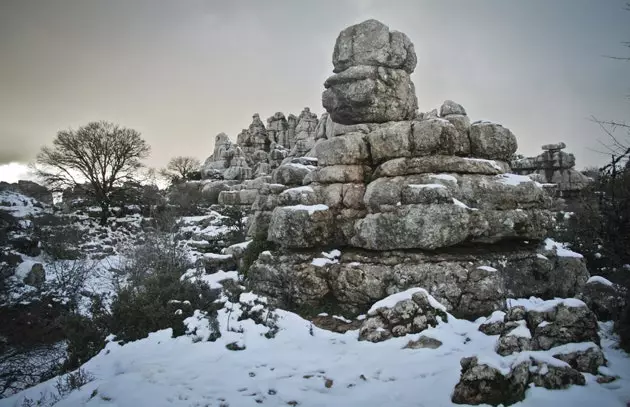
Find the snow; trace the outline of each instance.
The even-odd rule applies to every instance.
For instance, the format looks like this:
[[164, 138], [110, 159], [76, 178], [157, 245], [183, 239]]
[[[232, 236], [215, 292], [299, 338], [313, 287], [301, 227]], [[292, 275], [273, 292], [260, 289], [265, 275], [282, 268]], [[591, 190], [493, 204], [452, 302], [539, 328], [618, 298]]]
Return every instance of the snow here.
[[537, 187], [541, 188], [542, 187], [540, 183], [533, 181], [530, 177], [526, 176], [513, 174], [509, 173], [505, 173], [503, 174], [497, 175], [497, 178], [501, 183], [513, 186], [517, 186], [523, 183], [534, 183]]
[[[403, 407], [421, 406], [452, 407], [450, 398], [461, 371], [459, 361], [466, 356], [477, 356], [480, 362], [496, 366], [504, 373], [520, 362], [534, 359], [539, 365], [538, 372], [543, 375], [548, 366], [567, 366], [551, 356], [562, 347], [546, 351], [528, 352], [502, 357], [494, 352], [496, 337], [487, 336], [478, 331], [478, 324], [453, 318], [429, 330], [430, 336], [443, 342], [439, 349], [401, 349], [414, 335], [391, 339], [381, 343], [358, 342], [356, 330], [340, 334], [319, 329], [297, 315], [281, 310], [277, 311], [279, 331], [275, 338], [267, 339], [263, 335], [268, 329], [249, 320], [237, 321], [242, 314], [238, 304], [231, 304], [219, 312], [219, 326], [222, 336], [215, 342], [206, 341], [214, 332], [200, 311], [184, 321], [190, 335], [174, 338], [170, 329], [151, 333], [148, 338], [122, 345], [109, 341], [105, 349], [82, 367], [96, 378], [57, 403], [54, 407], [99, 406], [135, 407], [140, 406], [224, 406], [239, 407], [263, 405], [282, 406], [295, 402], [301, 407], [330, 406], [340, 405], [370, 407], [393, 405]], [[528, 389], [525, 400], [517, 404], [521, 407], [555, 407], [561, 405], [584, 407], [596, 405], [616, 407], [624, 407], [630, 396], [630, 365], [628, 356], [614, 347], [611, 324], [601, 324], [602, 342], [609, 365], [602, 373], [621, 377], [609, 385], [599, 385], [587, 374], [586, 386], [572, 386], [565, 390]], [[38, 401], [40, 394], [54, 393], [55, 378], [14, 396], [0, 400], [0, 407], [20, 406], [25, 396]], [[240, 351], [229, 351], [225, 346], [233, 342], [246, 349]], [[571, 346], [581, 349], [592, 344], [576, 344]], [[332, 381], [332, 386], [325, 387], [326, 380]]]
[[302, 211], [306, 211], [311, 215], [318, 211], [325, 211], [329, 209], [329, 207], [325, 205], [321, 204], [311, 205], [303, 205], [299, 204], [301, 205], [287, 206], [282, 208], [289, 210]]
[[293, 193], [314, 193], [314, 191], [312, 187], [308, 186], [300, 186], [302, 187], [297, 187], [284, 190], [280, 195], [287, 195]]
[[392, 308], [399, 302], [411, 299], [414, 294], [420, 292], [426, 294], [429, 300], [430, 305], [435, 308], [446, 312], [446, 308], [428, 293], [425, 289], [416, 287], [389, 296], [373, 304], [369, 311], [368, 310], [368, 315], [375, 315], [377, 310], [381, 308]]
[[203, 257], [207, 259], [226, 260], [233, 258], [234, 257], [230, 254], [224, 254], [210, 253], [207, 253], [203, 254]]
[[[219, 289], [223, 287], [220, 281], [230, 280], [237, 281], [239, 280], [238, 271], [230, 271], [226, 272], [222, 270], [216, 272], [211, 274], [205, 274], [205, 273], [198, 277], [202, 281], [209, 285], [212, 289]], [[196, 270], [192, 269], [182, 277], [185, 278], [190, 278], [194, 281], [195, 277], [190, 277], [196, 273]]]
[[566, 248], [564, 244], [556, 242], [552, 238], [548, 238], [544, 240], [545, 246], [545, 250], [552, 251], [556, 251], [557, 256], [562, 257], [567, 257], [584, 258], [581, 254], [574, 252]]
[[490, 266], [480, 266], [476, 268], [482, 270], [484, 270], [490, 272], [495, 272], [499, 271], [497, 269]]
[[598, 283], [603, 284], [607, 286], [613, 286], [614, 284], [610, 281], [603, 277], [599, 276], [592, 276], [587, 280], [587, 284], [592, 283]]
[[452, 175], [446, 174], [431, 174], [429, 175], [431, 178], [443, 180], [445, 181], [452, 182], [456, 184], [458, 183], [457, 178]]
[[297, 168], [302, 169], [306, 169], [310, 171], [317, 169], [317, 167], [310, 165], [305, 165], [297, 163], [286, 163], [288, 164], [283, 164], [283, 166], [288, 166]]
[[328, 252], [322, 252], [322, 255], [329, 259], [339, 258], [341, 255], [341, 251], [337, 249], [335, 249], [331, 251], [327, 253]]
[[468, 206], [464, 203], [455, 198], [452, 198], [454, 204], [460, 207], [471, 210], [475, 211], [479, 209], [473, 208], [472, 208]]
[[352, 321], [342, 316], [334, 315], [333, 314], [333, 318], [349, 324], [350, 323], [352, 323]]
[[22, 218], [34, 215], [39, 215], [46, 211], [45, 205], [41, 204], [35, 199], [13, 191], [8, 190], [0, 191], [0, 209], [10, 213], [12, 215], [17, 218]]
[[440, 184], [408, 184], [407, 186], [411, 188], [418, 189], [443, 189], [447, 188], [444, 185]]
[[264, 297], [259, 296], [251, 292], [247, 292], [245, 293], [241, 293], [239, 297], [239, 302], [243, 304], [250, 305], [254, 306], [256, 302], [263, 303], [267, 303], [267, 299]]
[[562, 345], [552, 348], [548, 352], [553, 355], [562, 354], [568, 354], [576, 352], [584, 352], [590, 349], [599, 347], [593, 342], [583, 342], [581, 343], [571, 343]]
[[542, 303], [531, 305], [526, 305], [525, 307], [528, 311], [543, 312], [547, 312], [552, 310], [559, 305], [563, 305], [570, 308], [577, 308], [586, 307], [586, 305], [583, 301], [573, 298], [568, 298], [566, 299], [558, 299], [543, 301]]
[[464, 160], [471, 161], [482, 162], [490, 164], [492, 167], [498, 170], [502, 171], [504, 170], [496, 161], [492, 160], [477, 158], [464, 158]]
[[539, 253], [537, 253], [537, 258], [545, 260], [550, 260], [547, 257]]
[[323, 267], [329, 264], [335, 264], [339, 262], [336, 260], [331, 260], [327, 258], [314, 258], [311, 263], [313, 265], [317, 267]]
[[482, 320], [481, 323], [486, 323], [503, 322], [505, 317], [506, 313], [502, 311], [494, 311], [491, 315], [491, 316]]
[[527, 328], [526, 321], [518, 321], [518, 326], [509, 332], [507, 335], [520, 337], [525, 338], [532, 338], [531, 333], [529, 329]]

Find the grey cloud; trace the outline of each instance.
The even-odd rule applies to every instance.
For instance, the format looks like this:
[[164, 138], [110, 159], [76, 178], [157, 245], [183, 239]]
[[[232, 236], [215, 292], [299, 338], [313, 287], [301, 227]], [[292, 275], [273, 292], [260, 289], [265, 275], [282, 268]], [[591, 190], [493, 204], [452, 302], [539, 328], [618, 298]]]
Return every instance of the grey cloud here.
[[149, 165], [161, 166], [173, 155], [193, 155], [202, 159], [211, 153], [215, 134], [226, 131], [233, 139], [257, 111], [264, 119], [277, 111], [297, 114], [305, 105], [320, 113], [322, 82], [332, 72], [331, 56], [335, 38], [342, 28], [368, 18], [376, 18], [409, 36], [415, 44], [420, 62], [413, 76], [421, 109], [429, 110], [452, 98], [465, 106], [472, 118], [496, 120], [511, 128], [518, 137], [521, 152], [534, 155], [544, 142], [564, 140], [577, 155], [580, 166], [596, 164], [606, 159], [588, 149], [597, 147], [596, 139], [605, 137], [587, 118], [593, 115], [606, 119], [624, 119], [629, 108], [624, 96], [630, 87], [627, 65], [601, 56], [625, 52], [619, 42], [630, 39], [630, 13], [622, 12], [624, 1], [597, 2], [581, 0], [511, 2], [488, 0], [471, 2], [453, 1], [287, 1], [125, 0], [32, 0], [0, 3], [0, 19], [0, 161], [32, 159], [41, 145], [50, 142], [58, 130], [100, 119], [114, 121], [141, 131], [154, 150]]

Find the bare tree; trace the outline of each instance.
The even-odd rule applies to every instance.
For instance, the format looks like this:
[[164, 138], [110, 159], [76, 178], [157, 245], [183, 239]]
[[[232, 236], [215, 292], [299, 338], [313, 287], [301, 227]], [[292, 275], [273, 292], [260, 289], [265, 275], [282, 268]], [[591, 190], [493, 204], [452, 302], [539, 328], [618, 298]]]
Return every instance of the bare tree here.
[[171, 159], [167, 165], [166, 168], [161, 171], [162, 175], [167, 178], [173, 183], [181, 181], [185, 182], [194, 179], [195, 174], [198, 173], [201, 165], [199, 160], [193, 157], [187, 156], [178, 156]]
[[146, 158], [150, 152], [150, 148], [137, 131], [104, 121], [90, 123], [76, 130], [69, 129], [58, 132], [52, 147], [43, 147], [36, 159], [36, 173], [52, 187], [58, 189], [69, 187], [82, 187], [87, 183], [88, 191], [98, 203], [102, 210], [100, 219], [101, 225], [105, 225], [109, 214], [110, 200], [110, 195], [114, 189], [125, 182], [134, 180], [138, 169], [142, 167], [140, 160]]

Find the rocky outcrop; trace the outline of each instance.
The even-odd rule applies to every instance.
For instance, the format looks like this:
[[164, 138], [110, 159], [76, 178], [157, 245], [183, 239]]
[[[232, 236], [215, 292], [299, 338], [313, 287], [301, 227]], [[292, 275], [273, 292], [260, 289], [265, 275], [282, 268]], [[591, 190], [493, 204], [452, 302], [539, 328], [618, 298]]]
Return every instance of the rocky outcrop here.
[[414, 70], [417, 62], [413, 45], [406, 35], [395, 31], [390, 31], [388, 27], [376, 20], [368, 20], [343, 30], [338, 36], [333, 53], [334, 75], [327, 79], [324, 85], [326, 89], [322, 96], [322, 104], [330, 114], [333, 121], [343, 124], [368, 123], [379, 123], [412, 119], [417, 108], [417, 102], [414, 85], [409, 76]]
[[467, 404], [471, 405], [488, 404], [495, 406], [500, 405], [511, 405], [524, 399], [527, 388], [531, 385], [548, 389], [564, 389], [572, 385], [584, 385], [586, 381], [583, 375], [566, 363], [559, 360], [547, 358], [539, 358], [535, 353], [513, 361], [511, 365], [504, 368], [500, 368], [491, 364], [480, 362], [477, 357], [470, 357], [462, 359], [461, 363], [462, 369], [461, 377], [452, 394], [452, 401], [457, 404]]
[[586, 283], [577, 297], [586, 303], [590, 309], [594, 312], [598, 319], [603, 321], [614, 320], [618, 320], [626, 306], [627, 291], [624, 287], [614, 283], [600, 276], [592, 276]]
[[530, 385], [552, 389], [564, 389], [571, 385], [584, 385], [586, 381], [582, 373], [599, 374], [601, 367], [606, 365], [606, 360], [600, 347], [596, 317], [583, 302], [576, 299], [546, 301], [536, 305], [516, 306], [509, 309], [507, 313], [496, 312], [479, 327], [480, 331], [490, 335], [500, 334], [495, 350], [503, 357], [498, 359], [488, 358], [482, 363], [475, 357], [461, 359], [462, 371], [461, 376], [452, 396], [452, 401], [459, 404], [472, 404], [511, 405], [525, 398], [525, 391]]
[[514, 160], [511, 163], [512, 170], [517, 174], [528, 175], [532, 175], [541, 182], [545, 184], [553, 184], [554, 188], [560, 196], [575, 194], [590, 184], [592, 180], [580, 172], [574, 169], [575, 165], [575, 155], [562, 151], [566, 148], [566, 144], [561, 142], [556, 144], [547, 144], [542, 146], [543, 153], [535, 157], [531, 157]]
[[[407, 97], [389, 98], [398, 85], [397, 78], [407, 80], [416, 65], [413, 47], [405, 35], [390, 31], [381, 23], [370, 20], [343, 31], [336, 42], [334, 56], [335, 75], [327, 81], [323, 99], [327, 113], [314, 129], [315, 144], [303, 162], [288, 159], [274, 173], [273, 182], [293, 187], [261, 196], [256, 201], [255, 229], [250, 235], [265, 236], [281, 248], [256, 260], [247, 274], [254, 289], [288, 304], [316, 306], [332, 298], [348, 312], [365, 311], [373, 302], [408, 288], [421, 287], [445, 305], [446, 309], [458, 316], [477, 317], [503, 308], [505, 298], [536, 296], [546, 298], [574, 296], [589, 278], [582, 257], [545, 238], [553, 224], [551, 199], [540, 184], [525, 176], [510, 174], [508, 161], [517, 149], [516, 137], [506, 127], [486, 121], [472, 123], [462, 105], [446, 100], [438, 110], [417, 114], [409, 114], [399, 104]], [[333, 260], [320, 257], [331, 248], [341, 248], [340, 255]], [[384, 73], [391, 82], [380, 83]], [[365, 92], [366, 98], [352, 92]], [[410, 84], [405, 91], [414, 92]]]
[[316, 132], [319, 122], [316, 116], [307, 106], [298, 117], [290, 114], [288, 120], [281, 111], [268, 118], [266, 128], [258, 113], [253, 115], [252, 122], [247, 129], [243, 129], [237, 136], [237, 142], [233, 143], [224, 132], [216, 136], [214, 152], [205, 162], [202, 169], [202, 175], [203, 179], [234, 180], [240, 181], [272, 175], [276, 169], [290, 157], [301, 157], [307, 154], [314, 146]]
[[413, 288], [393, 295], [375, 303], [367, 313], [367, 318], [360, 327], [359, 334], [359, 340], [365, 340], [373, 342], [380, 342], [393, 337], [398, 337], [413, 333], [418, 333], [432, 326], [436, 326], [441, 321], [447, 322], [446, 308], [421, 288]]

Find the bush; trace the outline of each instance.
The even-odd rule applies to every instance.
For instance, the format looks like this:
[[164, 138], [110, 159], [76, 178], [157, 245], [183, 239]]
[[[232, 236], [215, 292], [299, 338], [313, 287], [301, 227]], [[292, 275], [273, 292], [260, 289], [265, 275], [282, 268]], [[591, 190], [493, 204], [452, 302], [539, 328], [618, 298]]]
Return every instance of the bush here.
[[130, 341], [144, 338], [150, 333], [161, 329], [172, 328], [174, 336], [184, 335], [186, 329], [183, 320], [193, 315], [194, 310], [202, 310], [214, 319], [218, 306], [213, 302], [218, 298], [218, 290], [214, 290], [198, 279], [182, 279], [182, 275], [192, 266], [185, 251], [179, 248], [170, 238], [154, 236], [144, 245], [137, 248], [130, 256], [131, 261], [118, 272], [125, 276], [126, 284], [120, 284], [111, 307], [111, 331], [119, 340]]
[[75, 260], [86, 256], [78, 248], [82, 241], [86, 232], [71, 222], [70, 218], [51, 214], [31, 219], [33, 220], [35, 235], [40, 242], [41, 247], [48, 256], [53, 260]]
[[72, 313], [65, 316], [62, 324], [67, 346], [66, 350], [67, 354], [65, 362], [61, 367], [61, 374], [76, 369], [97, 354], [105, 347], [105, 339], [110, 332], [111, 322], [111, 315], [104, 306], [102, 297], [93, 297], [90, 309], [90, 317], [76, 313]]
[[238, 206], [234, 205], [221, 205], [215, 207], [216, 211], [223, 216], [223, 225], [227, 227], [229, 231], [226, 237], [229, 242], [227, 246], [234, 244], [239, 243], [244, 241], [247, 233], [247, 227], [246, 223], [247, 219], [246, 212]]

